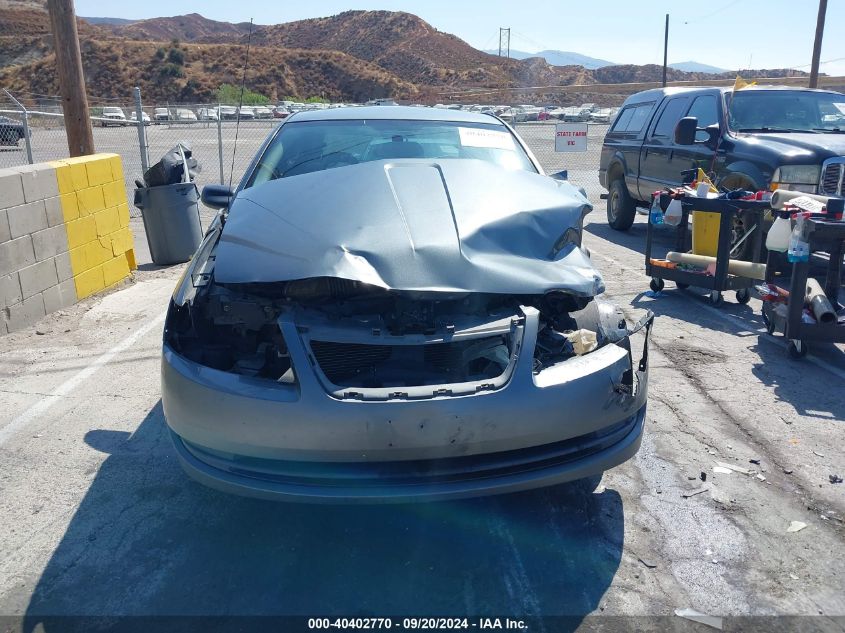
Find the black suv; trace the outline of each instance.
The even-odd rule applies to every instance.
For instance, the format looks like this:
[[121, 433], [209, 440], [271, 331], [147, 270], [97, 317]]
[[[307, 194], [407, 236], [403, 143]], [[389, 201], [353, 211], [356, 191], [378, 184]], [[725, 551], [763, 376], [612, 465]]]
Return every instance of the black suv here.
[[[605, 137], [601, 154], [599, 175], [601, 184], [607, 189], [607, 216], [610, 227], [626, 231], [633, 223], [637, 206], [646, 206], [652, 192], [665, 186], [680, 185], [681, 171], [699, 167], [715, 178], [716, 184], [727, 189], [740, 188], [755, 190], [777, 187], [829, 195], [843, 195], [845, 170], [845, 95], [837, 92], [796, 88], [753, 86], [735, 92], [730, 88], [674, 88], [654, 89], [634, 94], [626, 100]], [[678, 121], [684, 117], [695, 117], [699, 128], [710, 128], [709, 140], [689, 145], [676, 144], [674, 133]], [[699, 132], [699, 139], [709, 135]]]

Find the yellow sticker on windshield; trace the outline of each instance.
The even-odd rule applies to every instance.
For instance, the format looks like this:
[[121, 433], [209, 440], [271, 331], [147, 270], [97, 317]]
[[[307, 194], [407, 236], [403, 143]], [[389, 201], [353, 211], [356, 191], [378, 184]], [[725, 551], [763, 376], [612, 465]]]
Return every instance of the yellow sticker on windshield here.
[[485, 129], [476, 128], [458, 127], [461, 145], [468, 147], [491, 148], [497, 149], [514, 150], [515, 148], [512, 136], [507, 132]]

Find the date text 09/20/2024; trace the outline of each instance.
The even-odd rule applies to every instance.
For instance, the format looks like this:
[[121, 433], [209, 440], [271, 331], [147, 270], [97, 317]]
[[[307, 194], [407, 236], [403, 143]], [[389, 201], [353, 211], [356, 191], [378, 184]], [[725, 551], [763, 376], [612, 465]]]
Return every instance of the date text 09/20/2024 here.
[[397, 620], [390, 618], [366, 617], [354, 618], [308, 618], [308, 629], [312, 630], [327, 629], [365, 629], [430, 630], [458, 629], [469, 630], [474, 629], [483, 630], [522, 630], [527, 628], [526, 623], [522, 620], [507, 618], [478, 618], [408, 617]]

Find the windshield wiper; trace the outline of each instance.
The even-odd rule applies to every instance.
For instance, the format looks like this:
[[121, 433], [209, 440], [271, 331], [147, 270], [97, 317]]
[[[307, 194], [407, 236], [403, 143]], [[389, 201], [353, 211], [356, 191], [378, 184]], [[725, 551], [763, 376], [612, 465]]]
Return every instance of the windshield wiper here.
[[843, 133], [842, 129], [838, 127], [833, 127], [835, 128], [813, 128], [814, 130], [822, 132], [833, 133]]
[[757, 132], [770, 133], [816, 133], [812, 130], [808, 129], [780, 128], [782, 127], [761, 127], [757, 128], [741, 128], [737, 130], [738, 132], [749, 133]]

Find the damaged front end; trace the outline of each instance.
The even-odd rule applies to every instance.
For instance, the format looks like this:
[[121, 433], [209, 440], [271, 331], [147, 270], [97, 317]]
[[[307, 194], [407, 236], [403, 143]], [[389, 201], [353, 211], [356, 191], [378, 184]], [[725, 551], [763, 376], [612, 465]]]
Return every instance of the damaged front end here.
[[[233, 224], [233, 210], [224, 228], [220, 222], [211, 229], [175, 291], [165, 327], [162, 379], [164, 411], [181, 459], [189, 473], [208, 484], [244, 494], [291, 499], [343, 499], [450, 498], [517, 490], [590, 476], [627, 460], [639, 447], [647, 393], [647, 339], [654, 315], [650, 313], [630, 327], [620, 308], [601, 299], [602, 281], [567, 225], [541, 242], [544, 221], [515, 219], [528, 237], [505, 231], [515, 218], [506, 215], [494, 232], [454, 211], [451, 238], [428, 232], [405, 217], [405, 233], [395, 240], [383, 240], [380, 253], [371, 241], [337, 240], [333, 253], [317, 250], [312, 260], [298, 262], [298, 271], [335, 273], [298, 277], [243, 262], [246, 247], [259, 258], [279, 249], [295, 260], [302, 246], [271, 237], [262, 242], [247, 223]], [[521, 268], [506, 267], [493, 256], [502, 243], [482, 245], [494, 234], [510, 240], [511, 259], [531, 261]], [[482, 260], [492, 265], [473, 272], [473, 289], [451, 268], [437, 264], [451, 260], [469, 272]], [[256, 195], [243, 201], [242, 211], [270, 211], [266, 201]], [[395, 263], [407, 258], [425, 260], [431, 266], [410, 270]], [[301, 228], [295, 207], [284, 220]], [[543, 256], [529, 257], [531, 250], [543, 247]], [[450, 205], [462, 198], [450, 189]], [[578, 230], [584, 210], [575, 208]], [[631, 346], [637, 332], [643, 343]]]
[[[414, 293], [391, 291], [355, 281], [325, 277], [276, 283], [218, 284], [201, 279], [190, 301], [172, 305], [164, 342], [188, 360], [223, 372], [290, 385], [296, 384], [296, 373], [284, 332], [288, 328], [307, 351], [308, 367], [329, 395], [343, 399], [382, 400], [479, 393], [500, 388], [510, 379], [520, 354], [524, 354], [526, 325], [535, 331], [530, 367], [536, 381], [558, 364], [613, 343], [630, 352], [629, 335], [651, 324], [651, 315], [635, 329], [629, 329], [621, 308], [601, 299], [582, 299], [557, 291], [543, 295], [523, 296], [488, 294]], [[620, 377], [616, 391], [635, 393], [633, 370]], [[572, 335], [586, 333], [591, 343], [579, 348]]]

